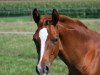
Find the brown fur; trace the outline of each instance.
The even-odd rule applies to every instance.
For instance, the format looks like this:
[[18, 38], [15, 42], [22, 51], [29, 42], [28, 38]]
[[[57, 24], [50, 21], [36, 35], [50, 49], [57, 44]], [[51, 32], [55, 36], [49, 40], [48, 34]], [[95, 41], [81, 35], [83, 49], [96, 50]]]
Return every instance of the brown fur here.
[[[38, 26], [38, 28], [35, 34], [34, 35], [34, 39], [36, 40], [35, 43], [37, 43], [37, 50], [39, 50], [38, 48], [40, 41], [37, 39], [39, 39], [38, 34], [40, 29], [44, 27], [46, 27], [48, 30], [49, 35], [47, 40], [46, 43], [45, 54], [42, 61], [43, 65], [48, 64], [48, 62], [50, 63], [54, 60], [57, 55], [63, 60], [68, 67], [69, 69], [69, 75], [100, 75], [100, 69], [99, 71], [100, 63], [100, 35], [95, 32], [92, 31], [87, 28], [84, 24], [77, 20], [74, 20], [66, 16], [60, 15], [59, 18], [59, 20], [56, 26], [52, 25], [52, 20], [51, 16], [45, 16], [41, 18], [40, 23], [39, 21], [40, 26]], [[59, 41], [58, 41], [54, 43], [51, 42], [52, 37], [53, 38], [58, 38]], [[45, 22], [48, 21], [50, 22], [46, 25]]]

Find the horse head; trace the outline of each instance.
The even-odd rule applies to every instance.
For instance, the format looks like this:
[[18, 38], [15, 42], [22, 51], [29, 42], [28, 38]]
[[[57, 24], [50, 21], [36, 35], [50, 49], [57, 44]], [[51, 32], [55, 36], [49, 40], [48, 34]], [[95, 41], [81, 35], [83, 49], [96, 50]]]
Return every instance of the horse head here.
[[48, 75], [50, 66], [53, 61], [57, 56], [59, 52], [60, 47], [61, 45], [60, 46], [59, 32], [57, 26], [59, 19], [59, 14], [57, 10], [55, 9], [53, 9], [52, 14], [51, 16], [47, 16], [41, 17], [39, 11], [35, 8], [33, 11], [33, 18], [35, 22], [37, 25], [37, 29], [34, 35], [33, 34], [33, 39], [36, 45], [38, 56], [38, 63], [36, 67], [36, 70], [39, 75]]

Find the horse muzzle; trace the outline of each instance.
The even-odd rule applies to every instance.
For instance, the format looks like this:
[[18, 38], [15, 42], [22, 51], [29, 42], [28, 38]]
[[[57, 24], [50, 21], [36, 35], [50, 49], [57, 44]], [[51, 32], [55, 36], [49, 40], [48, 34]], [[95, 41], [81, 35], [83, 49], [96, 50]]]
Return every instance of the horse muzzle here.
[[48, 66], [44, 66], [43, 68], [37, 65], [36, 67], [36, 71], [38, 75], [48, 75], [49, 73], [49, 67]]

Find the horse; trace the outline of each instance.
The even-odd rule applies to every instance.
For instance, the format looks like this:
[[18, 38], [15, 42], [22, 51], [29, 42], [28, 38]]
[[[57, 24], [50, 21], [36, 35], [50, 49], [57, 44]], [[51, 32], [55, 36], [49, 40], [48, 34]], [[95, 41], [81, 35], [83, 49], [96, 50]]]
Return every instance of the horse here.
[[34, 35], [33, 34], [33, 39], [35, 43], [38, 56], [38, 62], [36, 66], [36, 71], [38, 75], [48, 75], [50, 71], [50, 67], [52, 64], [54, 60], [58, 55], [62, 61], [68, 66], [69, 71], [69, 75], [100, 75], [100, 34], [91, 30], [81, 22], [79, 20], [75, 20], [69, 17], [64, 15], [60, 15], [58, 11], [59, 10], [53, 9], [53, 10], [51, 15], [49, 15], [41, 16], [39, 11], [36, 7], [32, 12], [33, 18], [37, 26], [37, 29]]

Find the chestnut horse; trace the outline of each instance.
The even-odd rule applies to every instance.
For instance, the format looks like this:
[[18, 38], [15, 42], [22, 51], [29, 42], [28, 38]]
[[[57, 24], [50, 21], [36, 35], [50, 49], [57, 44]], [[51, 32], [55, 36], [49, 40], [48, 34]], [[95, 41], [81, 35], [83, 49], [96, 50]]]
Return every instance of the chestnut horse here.
[[69, 75], [100, 75], [100, 40], [100, 34], [99, 34], [88, 29], [84, 24], [77, 20], [74, 20], [68, 17], [63, 15], [59, 15], [58, 11], [55, 9], [53, 9], [52, 14], [51, 16], [42, 16], [41, 18], [39, 11], [35, 8], [33, 11], [33, 18], [36, 23], [38, 28], [37, 29], [34, 35], [33, 34], [33, 39], [36, 45], [38, 56], [38, 63], [36, 67], [36, 70], [39, 75], [48, 75], [49, 73], [49, 69], [51, 64], [56, 57], [59, 56], [64, 63], [68, 66], [69, 71]]

